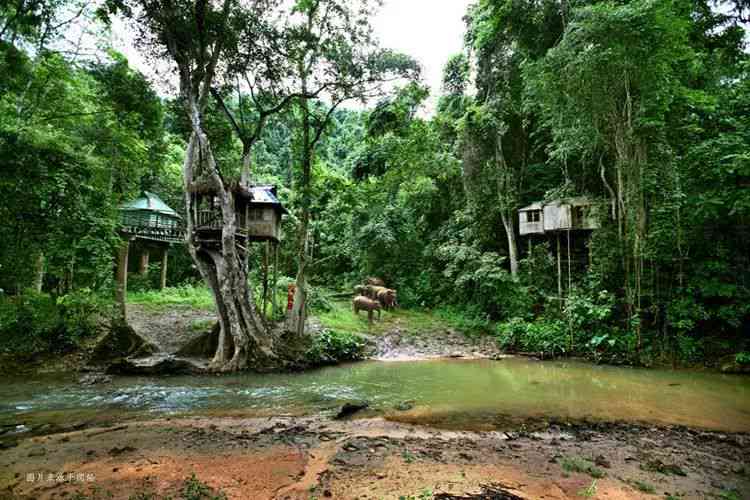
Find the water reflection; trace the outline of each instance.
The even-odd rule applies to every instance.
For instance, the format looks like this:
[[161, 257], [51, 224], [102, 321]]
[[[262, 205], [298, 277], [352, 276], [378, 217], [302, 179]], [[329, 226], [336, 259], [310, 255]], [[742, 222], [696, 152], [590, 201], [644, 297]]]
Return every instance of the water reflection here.
[[[73, 377], [47, 377], [8, 381], [0, 387], [0, 420], [7, 422], [39, 412], [74, 410], [103, 410], [132, 414], [162, 414], [254, 410], [264, 410], [281, 413], [302, 408], [310, 412], [329, 410], [344, 400], [361, 399], [390, 416], [420, 422], [451, 422], [452, 426], [530, 418], [622, 420], [684, 425], [732, 431], [750, 431], [750, 378], [699, 372], [619, 368], [572, 362], [538, 362], [513, 358], [500, 361], [441, 360], [397, 363], [367, 362], [295, 374], [212, 376], [187, 376], [159, 378], [119, 378], [109, 384], [97, 386], [80, 386]], [[412, 408], [400, 413], [393, 409], [409, 401]]]

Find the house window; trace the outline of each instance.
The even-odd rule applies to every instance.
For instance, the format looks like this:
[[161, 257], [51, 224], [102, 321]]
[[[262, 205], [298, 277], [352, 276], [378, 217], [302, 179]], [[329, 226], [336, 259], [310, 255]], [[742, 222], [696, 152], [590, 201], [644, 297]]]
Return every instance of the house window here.
[[250, 210], [250, 220], [253, 221], [261, 221], [263, 220], [264, 210], [259, 208], [255, 208]]
[[582, 226], [584, 221], [585, 213], [585, 207], [579, 206], [573, 208], [573, 226]]
[[540, 222], [541, 218], [541, 210], [532, 210], [526, 212], [526, 222]]

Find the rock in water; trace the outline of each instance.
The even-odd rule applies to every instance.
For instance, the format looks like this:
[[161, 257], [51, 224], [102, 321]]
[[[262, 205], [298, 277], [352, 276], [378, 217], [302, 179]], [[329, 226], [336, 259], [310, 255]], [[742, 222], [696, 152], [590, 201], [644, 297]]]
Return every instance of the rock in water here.
[[346, 402], [341, 408], [338, 413], [334, 418], [337, 419], [343, 419], [369, 407], [369, 402]]
[[84, 375], [79, 378], [79, 384], [88, 386], [112, 382], [112, 377], [108, 375], [101, 373], [89, 373]]
[[398, 411], [408, 411], [412, 409], [413, 409], [413, 401], [405, 401], [396, 405], [395, 408]]
[[132, 359], [134, 358], [121, 359], [111, 364], [107, 369], [107, 374], [126, 375], [173, 375], [198, 374], [206, 372], [206, 367], [197, 360], [182, 358], [178, 358], [167, 355], [157, 355], [144, 358]]
[[123, 324], [116, 324], [111, 327], [109, 332], [100, 340], [94, 349], [90, 358], [90, 363], [95, 364], [101, 364], [111, 360], [131, 356], [147, 356], [156, 352], [158, 348], [136, 333], [129, 325]]
[[220, 330], [220, 326], [217, 322], [209, 332], [204, 333], [189, 342], [180, 349], [176, 354], [176, 356], [185, 357], [196, 357], [209, 358], [213, 356], [217, 349]]

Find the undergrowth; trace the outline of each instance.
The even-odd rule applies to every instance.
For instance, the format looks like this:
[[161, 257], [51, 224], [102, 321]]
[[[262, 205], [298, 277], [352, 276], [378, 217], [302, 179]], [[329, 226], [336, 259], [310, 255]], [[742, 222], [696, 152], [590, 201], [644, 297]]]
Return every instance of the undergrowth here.
[[201, 309], [214, 310], [214, 301], [212, 293], [209, 289], [203, 286], [183, 285], [183, 286], [167, 288], [160, 290], [154, 290], [130, 292], [127, 299], [129, 303], [141, 305], [151, 309], [159, 310], [179, 306]]

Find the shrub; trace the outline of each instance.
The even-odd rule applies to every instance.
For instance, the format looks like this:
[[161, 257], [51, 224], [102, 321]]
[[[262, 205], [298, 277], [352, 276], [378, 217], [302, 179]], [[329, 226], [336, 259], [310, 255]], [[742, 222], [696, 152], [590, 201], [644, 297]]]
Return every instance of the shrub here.
[[67, 335], [76, 343], [83, 339], [96, 330], [96, 319], [98, 314], [107, 310], [108, 305], [112, 305], [86, 287], [85, 289], [75, 291], [69, 294], [59, 297], [56, 302], [60, 312], [64, 329]]
[[306, 355], [307, 359], [314, 364], [327, 364], [359, 360], [364, 359], [365, 355], [364, 351], [365, 343], [362, 338], [357, 335], [352, 333], [325, 329], [313, 338], [313, 342]]
[[491, 333], [493, 324], [486, 313], [485, 315], [476, 304], [472, 304], [465, 307], [448, 306], [435, 311], [436, 315], [458, 329], [468, 334], [483, 333]]
[[738, 365], [750, 365], [750, 352], [748, 352], [742, 351], [744, 352], [737, 353], [735, 357], [735, 360]]
[[522, 318], [516, 317], [498, 325], [496, 337], [501, 348], [512, 351], [538, 352], [545, 356], [553, 357], [567, 353], [569, 344], [568, 326], [563, 321], [555, 319], [541, 319], [531, 322], [527, 322]]
[[328, 312], [332, 310], [333, 304], [323, 288], [315, 286], [308, 286], [308, 307], [310, 311]]
[[83, 340], [96, 332], [96, 318], [99, 312], [106, 309], [106, 303], [89, 290], [83, 289], [55, 299], [48, 295], [29, 291], [19, 296], [9, 297], [0, 297], [0, 340], [2, 353], [29, 355], [45, 352], [65, 352], [76, 346]]

